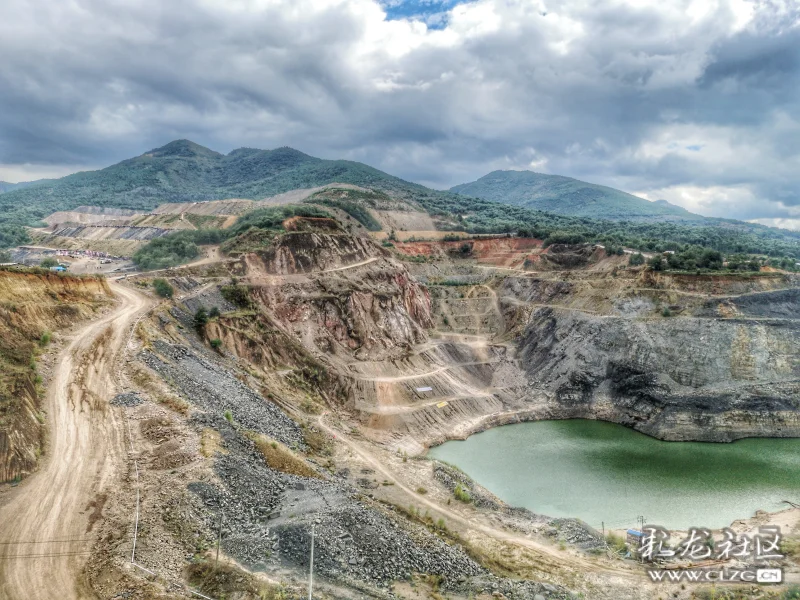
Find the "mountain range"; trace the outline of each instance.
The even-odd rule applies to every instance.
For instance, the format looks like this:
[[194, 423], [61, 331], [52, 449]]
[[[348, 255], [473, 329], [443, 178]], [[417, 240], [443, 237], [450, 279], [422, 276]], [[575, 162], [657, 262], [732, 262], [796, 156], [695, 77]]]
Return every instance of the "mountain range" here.
[[21, 189], [14, 189], [0, 195], [0, 223], [33, 224], [54, 211], [71, 209], [83, 205], [149, 210], [164, 202], [189, 202], [230, 198], [258, 199], [299, 188], [306, 188], [337, 182], [374, 187], [404, 195], [429, 191], [421, 186], [404, 181], [358, 162], [319, 159], [287, 147], [270, 150], [241, 148], [224, 155], [187, 140], [179, 140], [98, 171], [81, 172], [58, 179], [37, 182]]
[[148, 211], [165, 202], [192, 202], [230, 198], [261, 199], [292, 190], [342, 182], [385, 192], [397, 201], [401, 210], [420, 210], [430, 213], [439, 229], [477, 233], [500, 233], [526, 231], [528, 235], [544, 236], [557, 231], [570, 231], [585, 239], [612, 238], [653, 245], [669, 240], [679, 243], [710, 244], [727, 251], [797, 253], [800, 233], [732, 220], [702, 217], [663, 201], [651, 202], [618, 190], [565, 177], [518, 171], [497, 171], [471, 183], [453, 187], [451, 191], [440, 191], [400, 179], [365, 164], [351, 161], [320, 159], [288, 147], [267, 150], [242, 148], [223, 154], [187, 140], [179, 140], [100, 170], [76, 173], [63, 178], [16, 184], [0, 196], [0, 241], [6, 246], [25, 236], [20, 226], [34, 226], [51, 213], [87, 205]]
[[559, 214], [616, 220], [662, 220], [707, 221], [707, 217], [694, 214], [681, 207], [671, 204], [665, 200], [652, 202], [616, 189], [563, 176], [538, 173], [530, 171], [499, 170], [490, 173], [473, 182], [456, 185], [449, 190], [455, 193]]

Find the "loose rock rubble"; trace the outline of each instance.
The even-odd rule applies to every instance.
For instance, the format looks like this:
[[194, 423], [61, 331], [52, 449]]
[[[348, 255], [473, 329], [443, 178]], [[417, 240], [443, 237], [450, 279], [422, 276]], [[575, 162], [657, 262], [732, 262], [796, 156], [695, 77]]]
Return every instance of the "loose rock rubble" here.
[[300, 447], [304, 445], [300, 428], [275, 405], [258, 394], [237, 379], [228, 371], [216, 365], [184, 346], [173, 345], [157, 340], [153, 345], [154, 351], [144, 351], [141, 358], [147, 365], [173, 384], [185, 399], [195, 407], [221, 416], [229, 412], [231, 419], [248, 429], [267, 435], [291, 447]]
[[110, 405], [131, 407], [140, 405], [144, 400], [141, 395], [135, 392], [119, 393], [110, 400]]
[[[459, 545], [447, 542], [424, 527], [362, 497], [360, 492], [341, 479], [307, 478], [279, 472], [269, 468], [252, 442], [233, 424], [212, 415], [198, 415], [193, 420], [196, 427], [214, 426], [221, 434], [227, 454], [217, 454], [214, 470], [217, 480], [191, 483], [188, 488], [198, 498], [203, 509], [203, 530], [215, 531], [222, 517], [222, 548], [226, 553], [252, 570], [265, 570], [271, 567], [308, 568], [312, 524], [315, 530], [315, 571], [321, 576], [357, 587], [370, 586], [387, 589], [392, 582], [411, 578], [416, 573], [434, 574], [441, 578], [441, 586], [473, 592], [499, 590], [508, 597], [534, 600], [535, 594], [550, 594], [544, 585], [527, 582], [520, 584], [496, 578], [471, 559]], [[568, 598], [556, 587], [547, 598]]]
[[601, 534], [582, 521], [570, 518], [568, 519], [555, 519], [550, 522], [551, 528], [547, 533], [553, 537], [577, 546], [583, 549], [590, 549], [604, 547], [605, 543]]
[[434, 461], [433, 466], [433, 475], [435, 479], [445, 485], [450, 491], [454, 491], [459, 484], [468, 491], [474, 505], [478, 507], [494, 510], [500, 509], [501, 505], [493, 495], [477, 484], [463, 472], [451, 466], [445, 464], [438, 461]]

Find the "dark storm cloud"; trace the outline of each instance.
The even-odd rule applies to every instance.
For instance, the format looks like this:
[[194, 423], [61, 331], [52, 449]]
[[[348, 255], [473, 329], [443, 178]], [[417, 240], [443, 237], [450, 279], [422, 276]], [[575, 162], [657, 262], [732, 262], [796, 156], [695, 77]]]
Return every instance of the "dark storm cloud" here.
[[[795, 3], [737, 0], [648, 2], [633, 0], [596, 3], [481, 0], [472, 3], [353, 0], [130, 0], [5, 0], [0, 13], [0, 170], [35, 165], [103, 166], [182, 136], [225, 152], [239, 146], [272, 147], [289, 144], [317, 156], [358, 159], [406, 178], [442, 187], [476, 178], [495, 168], [526, 168], [575, 176], [682, 204], [693, 210], [743, 218], [798, 218], [800, 174], [800, 30]], [[428, 29], [422, 21], [446, 8], [439, 30]]]

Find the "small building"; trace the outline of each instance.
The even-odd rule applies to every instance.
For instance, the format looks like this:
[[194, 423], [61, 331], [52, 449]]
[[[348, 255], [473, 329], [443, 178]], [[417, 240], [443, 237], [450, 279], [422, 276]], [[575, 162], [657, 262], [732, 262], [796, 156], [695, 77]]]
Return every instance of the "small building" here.
[[632, 552], [638, 552], [639, 548], [641, 547], [644, 536], [642, 532], [638, 530], [632, 529], [628, 529], [626, 533], [626, 541], [630, 548]]

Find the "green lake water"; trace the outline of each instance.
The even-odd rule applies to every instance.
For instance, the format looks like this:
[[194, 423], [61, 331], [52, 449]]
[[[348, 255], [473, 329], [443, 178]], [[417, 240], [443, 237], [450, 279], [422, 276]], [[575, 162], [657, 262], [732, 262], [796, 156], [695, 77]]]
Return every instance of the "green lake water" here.
[[634, 527], [640, 514], [649, 523], [677, 530], [697, 526], [716, 528], [728, 525], [735, 519], [751, 517], [757, 509], [772, 511], [789, 507], [782, 500], [800, 502], [800, 439], [748, 439], [726, 444], [659, 441], [617, 424], [585, 420], [564, 420], [521, 423], [496, 428], [474, 435], [464, 441], [451, 441], [430, 450], [428, 455], [455, 465], [507, 503], [553, 517], [577, 517], [598, 528], [604, 521], [606, 528]]

